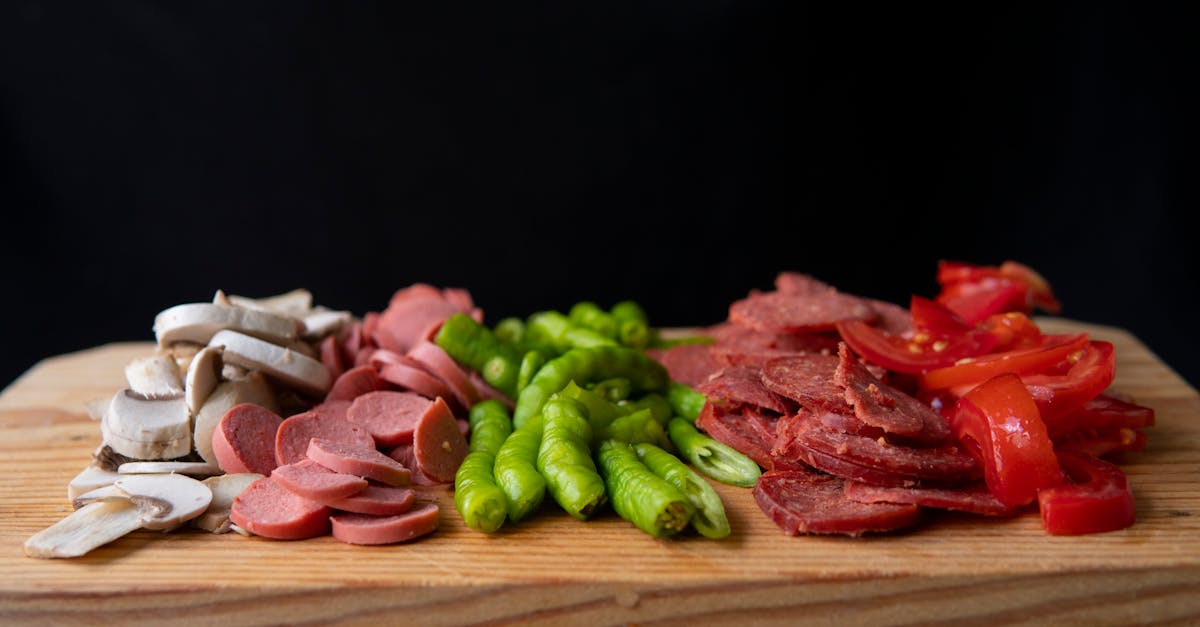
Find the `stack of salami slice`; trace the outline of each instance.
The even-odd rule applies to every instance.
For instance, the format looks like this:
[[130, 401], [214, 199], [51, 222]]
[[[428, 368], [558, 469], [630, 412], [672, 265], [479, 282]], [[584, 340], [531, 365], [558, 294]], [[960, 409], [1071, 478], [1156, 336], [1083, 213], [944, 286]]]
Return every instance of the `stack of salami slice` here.
[[676, 380], [693, 386], [709, 399], [695, 424], [713, 437], [743, 452], [767, 469], [753, 491], [758, 505], [787, 533], [857, 534], [898, 529], [917, 524], [924, 507], [952, 509], [997, 516], [1017, 514], [1017, 510], [1000, 504], [982, 483], [980, 466], [956, 444], [946, 419], [907, 392], [913, 383], [859, 362], [840, 340], [834, 325], [843, 320], [863, 320], [898, 335], [907, 331], [912, 323], [906, 308], [845, 293], [806, 275], [785, 272], [778, 277], [774, 291], [753, 293], [731, 305], [728, 320], [704, 331], [715, 339], [712, 345], [684, 345], [656, 354]]

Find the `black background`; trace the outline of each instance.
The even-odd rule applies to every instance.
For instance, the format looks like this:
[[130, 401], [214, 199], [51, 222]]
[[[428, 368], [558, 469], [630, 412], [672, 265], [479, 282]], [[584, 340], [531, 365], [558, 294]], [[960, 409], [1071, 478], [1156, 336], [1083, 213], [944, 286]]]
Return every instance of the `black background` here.
[[1069, 317], [1129, 328], [1194, 384], [1199, 381], [1196, 244], [1183, 216], [1195, 203], [1184, 132], [1197, 86], [1195, 16], [1116, 3], [939, 8], [904, 6], [817, 9], [790, 2], [554, 3], [528, 10], [502, 3], [434, 8], [398, 3], [50, 3], [14, 1], [0, 7], [0, 138], [5, 342], [0, 379], [9, 381], [42, 357], [117, 340], [150, 340], [154, 313], [176, 303], [208, 300], [216, 289], [254, 296], [308, 286], [321, 304], [360, 313], [383, 308], [393, 290], [416, 281], [469, 288], [491, 321], [588, 299], [604, 304], [635, 297], [661, 325], [707, 324], [724, 318], [728, 303], [787, 269], [809, 272], [848, 291], [904, 303], [911, 292], [932, 296], [938, 258], [993, 264], [1012, 258], [1036, 267], [1053, 283]]

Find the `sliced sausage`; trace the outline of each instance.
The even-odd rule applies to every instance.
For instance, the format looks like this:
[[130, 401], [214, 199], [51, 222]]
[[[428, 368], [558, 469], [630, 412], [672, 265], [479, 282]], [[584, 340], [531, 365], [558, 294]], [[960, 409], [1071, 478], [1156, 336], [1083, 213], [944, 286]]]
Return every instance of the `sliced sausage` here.
[[848, 480], [845, 485], [846, 496], [853, 501], [865, 503], [888, 503], [909, 504], [932, 508], [960, 511], [994, 517], [1011, 517], [1020, 513], [1022, 508], [1003, 505], [988, 489], [982, 482], [954, 489], [938, 488], [912, 488], [875, 486]]
[[761, 466], [771, 467], [772, 462], [771, 452], [775, 437], [774, 421], [763, 413], [756, 411], [752, 408], [733, 410], [722, 407], [710, 402], [706, 403], [696, 421], [696, 426], [714, 439], [727, 445], [747, 455]]
[[729, 320], [758, 330], [779, 333], [802, 333], [831, 330], [841, 321], [854, 320], [873, 321], [877, 314], [871, 306], [860, 298], [833, 291], [816, 295], [791, 294], [782, 292], [771, 292], [756, 294], [734, 302], [729, 308]]
[[846, 414], [854, 414], [853, 410], [844, 397], [844, 390], [834, 382], [834, 376], [840, 362], [838, 356], [821, 354], [806, 354], [773, 359], [765, 363], [762, 369], [762, 382], [766, 388], [811, 410], [818, 410]]
[[418, 366], [399, 364], [389, 364], [380, 369], [380, 377], [404, 390], [410, 391], [425, 397], [431, 400], [437, 398], [453, 399], [457, 405], [457, 400], [447, 385]]
[[341, 376], [346, 370], [345, 361], [342, 350], [335, 335], [329, 335], [321, 341], [319, 348], [319, 353], [322, 364], [329, 370], [331, 375], [335, 380]]
[[414, 429], [421, 418], [433, 406], [434, 402], [416, 393], [385, 390], [368, 393], [359, 397], [351, 405], [347, 413], [347, 421], [359, 426], [371, 435], [377, 447], [391, 447], [412, 441]]
[[433, 404], [420, 418], [413, 431], [414, 456], [417, 468], [424, 475], [436, 481], [449, 483], [453, 481], [459, 466], [467, 454], [468, 444], [453, 414], [443, 400], [439, 398]]
[[289, 417], [280, 424], [275, 440], [275, 455], [277, 464], [281, 466], [305, 459], [309, 442], [313, 437], [338, 441], [351, 445], [370, 447], [374, 446], [374, 441], [369, 432], [331, 412], [332, 407], [323, 411], [315, 409]]
[[277, 465], [275, 454], [276, 436], [283, 420], [280, 416], [256, 404], [242, 403], [231, 408], [224, 414], [212, 436], [212, 449], [218, 465], [225, 473], [255, 473], [268, 476]]
[[409, 357], [422, 364], [426, 369], [446, 383], [454, 396], [462, 407], [469, 408], [480, 400], [478, 393], [471, 383], [468, 375], [445, 350], [430, 341], [423, 340], [416, 343], [408, 353]]
[[344, 372], [335, 381], [325, 398], [326, 402], [333, 401], [352, 401], [359, 396], [383, 388], [383, 383], [375, 368], [370, 365], [359, 365]]
[[305, 459], [294, 463], [277, 467], [271, 474], [271, 478], [277, 483], [288, 490], [307, 499], [326, 504], [357, 494], [367, 487], [367, 481], [360, 477], [333, 471], [309, 459]]
[[414, 503], [415, 494], [412, 489], [387, 485], [370, 484], [364, 490], [347, 498], [329, 503], [330, 508], [341, 511], [382, 516], [400, 514], [408, 511]]
[[778, 274], [774, 282], [776, 291], [795, 295], [814, 296], [837, 291], [834, 287], [807, 274], [791, 271], [785, 271]]
[[800, 470], [770, 470], [760, 477], [753, 490], [755, 501], [763, 512], [789, 535], [806, 534], [839, 534], [858, 536], [868, 532], [890, 531], [915, 525], [920, 519], [920, 508], [914, 505], [903, 505], [887, 503], [868, 504], [851, 501], [844, 494], [844, 480], [826, 475]]
[[426, 503], [412, 509], [405, 513], [391, 516], [377, 516], [349, 513], [331, 515], [333, 537], [351, 544], [370, 545], [390, 544], [406, 541], [432, 532], [439, 527], [439, 507], [433, 503]]
[[945, 442], [950, 438], [951, 432], [948, 421], [936, 413], [926, 404], [894, 388], [875, 377], [852, 355], [846, 345], [839, 346], [839, 362], [834, 374], [834, 382], [844, 388], [843, 397], [853, 408], [854, 415], [865, 424], [877, 427], [889, 433], [905, 436], [921, 443], [935, 445]]
[[440, 293], [436, 295], [419, 294], [398, 300], [394, 298], [387, 308], [382, 312], [372, 338], [380, 347], [406, 354], [421, 338], [427, 337], [432, 327], [439, 325], [447, 318], [459, 311], [457, 307], [443, 298]]
[[703, 344], [684, 344], [656, 353], [650, 353], [652, 357], [666, 368], [672, 380], [691, 386], [695, 386], [707, 380], [709, 376], [718, 371], [721, 367], [712, 357], [710, 353], [710, 346]]
[[254, 534], [275, 539], [303, 539], [328, 534], [330, 529], [330, 509], [322, 504], [304, 498], [282, 487], [267, 476], [256, 481], [246, 488], [232, 503], [229, 520], [240, 527]]
[[410, 478], [410, 470], [373, 447], [350, 446], [336, 441], [315, 438], [310, 441], [306, 454], [309, 459], [333, 471], [376, 480], [394, 486], [408, 485]]
[[746, 405], [766, 409], [780, 414], [789, 412], [789, 408], [782, 398], [765, 387], [762, 381], [762, 369], [754, 366], [737, 366], [724, 368], [713, 375], [705, 382], [699, 385], [695, 389], [706, 396], [710, 402], [735, 406]]

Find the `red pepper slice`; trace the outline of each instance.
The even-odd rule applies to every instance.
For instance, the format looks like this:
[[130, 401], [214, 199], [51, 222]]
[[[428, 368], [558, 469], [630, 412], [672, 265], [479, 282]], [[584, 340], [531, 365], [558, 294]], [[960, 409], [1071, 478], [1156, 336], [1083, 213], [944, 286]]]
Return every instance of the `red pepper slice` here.
[[837, 329], [842, 339], [857, 353], [871, 363], [893, 371], [910, 374], [919, 374], [951, 365], [963, 358], [986, 354], [994, 345], [995, 337], [983, 331], [973, 330], [966, 334], [952, 338], [912, 337], [893, 335], [860, 321], [844, 321], [837, 324]]
[[1084, 349], [1088, 343], [1088, 336], [1085, 332], [1080, 334], [1044, 336], [1043, 345], [1033, 348], [1013, 350], [966, 359], [952, 366], [931, 371], [919, 378], [922, 389], [932, 390], [980, 383], [999, 374], [1009, 372], [1024, 376], [1040, 373], [1067, 359], [1070, 355]]
[[956, 314], [943, 305], [921, 296], [913, 295], [910, 300], [910, 313], [914, 328], [941, 337], [962, 335], [971, 331], [971, 327]]
[[1064, 451], [1058, 456], [1062, 467], [1073, 482], [1039, 490], [1038, 501], [1044, 528], [1048, 533], [1056, 535], [1069, 535], [1095, 533], [1123, 529], [1133, 524], [1136, 518], [1134, 500], [1125, 475], [1117, 466], [1083, 453]]
[[1085, 403], [1077, 409], [1060, 416], [1044, 419], [1051, 438], [1055, 440], [1078, 431], [1115, 428], [1136, 429], [1153, 426], [1155, 422], [1155, 413], [1153, 409], [1122, 400], [1105, 394], [1101, 394]]
[[959, 399], [949, 417], [952, 430], [963, 445], [981, 464], [988, 489], [1003, 503], [1010, 506], [1024, 505], [1037, 498], [1038, 490], [1062, 483], [1063, 478], [1052, 445], [1033, 399], [1019, 377], [1013, 374], [1001, 374], [976, 387]]

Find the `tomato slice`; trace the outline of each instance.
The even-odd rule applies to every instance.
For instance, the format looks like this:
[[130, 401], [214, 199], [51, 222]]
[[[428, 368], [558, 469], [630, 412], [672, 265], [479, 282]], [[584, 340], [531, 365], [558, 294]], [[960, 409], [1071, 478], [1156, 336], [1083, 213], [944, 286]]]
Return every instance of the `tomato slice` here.
[[1016, 375], [1008, 373], [999, 375], [974, 388], [957, 402], [949, 417], [952, 430], [965, 447], [981, 464], [989, 490], [1003, 503], [1010, 506], [1024, 505], [1037, 498], [1038, 490], [1062, 483], [1063, 477], [1050, 440], [1033, 399], [1026, 387]]
[[957, 283], [944, 287], [935, 300], [957, 314], [969, 325], [976, 325], [994, 314], [1015, 311], [1026, 313], [1031, 311], [1028, 288], [1025, 284], [1003, 277], [995, 277], [976, 282]]
[[1052, 438], [1056, 453], [1067, 451], [1084, 453], [1097, 457], [1104, 457], [1108, 455], [1127, 452], [1139, 452], [1144, 451], [1147, 439], [1143, 432], [1131, 428], [1121, 427], [1107, 427], [1103, 428], [1078, 430], [1057, 438]]
[[1023, 284], [1026, 289], [1026, 297], [1021, 303], [1016, 303], [1018, 307], [1036, 306], [1052, 313], [1060, 313], [1061, 305], [1054, 295], [1049, 282], [1040, 274], [1028, 266], [1011, 260], [1005, 261], [999, 266], [980, 266], [962, 262], [941, 260], [938, 265], [936, 281], [945, 289], [958, 284], [981, 284], [977, 287], [995, 289], [999, 284], [996, 279], [1004, 279]]
[[1049, 282], [1033, 269], [1017, 262], [1009, 260], [1002, 263], [998, 269], [1000, 275], [1022, 282], [1029, 287], [1032, 304], [1049, 312], [1057, 314], [1061, 311], [1061, 305], [1053, 293]]
[[972, 328], [962, 318], [941, 304], [923, 297], [913, 295], [910, 300], [910, 313], [914, 328], [940, 337], [961, 335], [969, 332]]
[[1118, 428], [1135, 429], [1153, 426], [1155, 422], [1155, 413], [1153, 409], [1122, 400], [1105, 394], [1100, 394], [1075, 410], [1062, 415], [1044, 419], [1051, 438], [1055, 440], [1077, 431]]
[[1021, 376], [1037, 403], [1044, 420], [1052, 422], [1076, 410], [1102, 393], [1112, 382], [1115, 376], [1114, 348], [1111, 343], [1103, 341], [1092, 341], [1081, 350], [1071, 354], [1063, 361], [1067, 364], [1065, 372], [1061, 374], [1040, 374]]
[[1080, 334], [1044, 336], [1043, 345], [1033, 348], [1014, 350], [965, 359], [951, 366], [928, 372], [919, 379], [922, 389], [941, 389], [980, 383], [1002, 373], [1009, 372], [1024, 376], [1040, 373], [1067, 359], [1071, 355], [1084, 349], [1088, 343], [1088, 336], [1085, 332]]
[[1134, 523], [1136, 517], [1134, 500], [1126, 477], [1119, 467], [1089, 455], [1065, 450], [1059, 456], [1059, 462], [1073, 482], [1043, 489], [1037, 494], [1044, 529], [1053, 535], [1069, 535], [1104, 532], [1126, 528]]
[[990, 316], [982, 323], [983, 328], [997, 337], [996, 345], [993, 350], [997, 352], [1039, 346], [1043, 341], [1043, 335], [1040, 328], [1026, 315], [1020, 312], [1007, 312]]
[[871, 363], [893, 371], [909, 374], [919, 374], [952, 365], [961, 359], [986, 354], [994, 345], [995, 337], [985, 332], [973, 330], [966, 334], [952, 338], [910, 337], [893, 335], [860, 321], [843, 321], [836, 324], [840, 337], [857, 353]]

